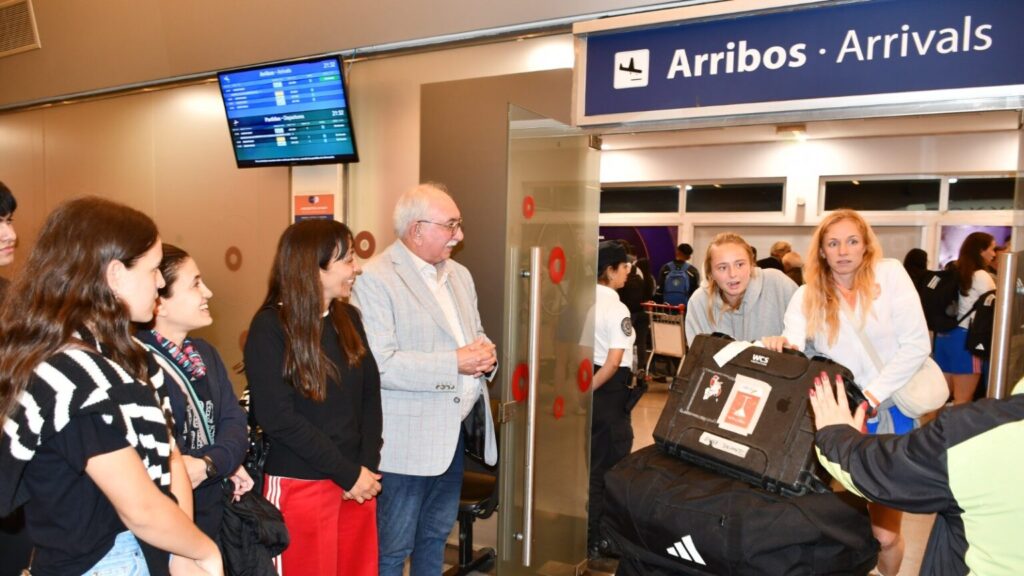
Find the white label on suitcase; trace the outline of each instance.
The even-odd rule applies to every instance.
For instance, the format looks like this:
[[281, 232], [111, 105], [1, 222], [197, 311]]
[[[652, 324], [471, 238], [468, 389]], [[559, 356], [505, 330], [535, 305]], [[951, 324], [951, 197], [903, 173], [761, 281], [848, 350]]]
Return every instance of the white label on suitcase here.
[[738, 443], [715, 435], [708, 432], [703, 432], [698, 439], [700, 443], [715, 449], [729, 453], [740, 458], [745, 458], [750, 447]]
[[739, 373], [736, 378], [733, 386], [718, 419], [718, 424], [721, 429], [747, 436], [751, 434], [755, 429], [771, 391], [771, 385]]
[[743, 351], [754, 345], [753, 343], [744, 341], [733, 341], [723, 347], [713, 356], [713, 360], [715, 361], [719, 368], [723, 367]]

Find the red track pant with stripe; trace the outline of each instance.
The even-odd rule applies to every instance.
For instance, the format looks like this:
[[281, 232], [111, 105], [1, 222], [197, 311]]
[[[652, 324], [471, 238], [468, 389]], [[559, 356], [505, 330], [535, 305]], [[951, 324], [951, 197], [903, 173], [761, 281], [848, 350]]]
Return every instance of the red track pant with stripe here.
[[265, 475], [265, 497], [281, 511], [290, 536], [290, 546], [273, 561], [280, 576], [376, 576], [378, 572], [378, 548], [375, 499], [359, 504], [354, 500], [343, 500], [344, 491], [331, 480], [304, 480], [273, 476]]

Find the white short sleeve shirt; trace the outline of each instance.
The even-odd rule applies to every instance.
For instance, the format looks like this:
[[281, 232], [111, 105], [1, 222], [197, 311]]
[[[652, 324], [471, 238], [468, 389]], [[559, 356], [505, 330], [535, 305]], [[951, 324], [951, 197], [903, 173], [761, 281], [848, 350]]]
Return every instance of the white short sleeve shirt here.
[[635, 338], [635, 333], [628, 308], [620, 300], [617, 292], [609, 287], [598, 283], [593, 315], [588, 315], [587, 326], [594, 329], [594, 356], [593, 361], [595, 365], [603, 366], [607, 359], [609, 349], [623, 349], [624, 353], [620, 363], [620, 367], [632, 367], [633, 361], [633, 346]]

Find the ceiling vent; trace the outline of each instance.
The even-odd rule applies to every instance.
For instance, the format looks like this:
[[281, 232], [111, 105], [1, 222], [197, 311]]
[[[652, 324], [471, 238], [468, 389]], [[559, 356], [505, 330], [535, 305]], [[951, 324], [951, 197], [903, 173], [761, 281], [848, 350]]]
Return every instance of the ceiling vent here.
[[0, 58], [41, 47], [36, 26], [31, 0], [14, 0], [8, 1], [0, 0]]

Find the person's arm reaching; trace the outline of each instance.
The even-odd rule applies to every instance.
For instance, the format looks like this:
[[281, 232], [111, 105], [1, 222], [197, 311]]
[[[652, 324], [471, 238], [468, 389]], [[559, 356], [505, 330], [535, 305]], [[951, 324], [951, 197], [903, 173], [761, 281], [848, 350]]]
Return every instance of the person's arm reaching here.
[[851, 415], [842, 378], [838, 376], [834, 395], [827, 376], [817, 378], [810, 396], [810, 403], [815, 415], [816, 435], [816, 452], [819, 460], [829, 473], [850, 491], [873, 502], [914, 513], [930, 513], [945, 510], [954, 500], [949, 484], [946, 462], [946, 445], [941, 422], [937, 421], [905, 435], [863, 435], [860, 430], [865, 418], [866, 403], [858, 407], [855, 414]]

